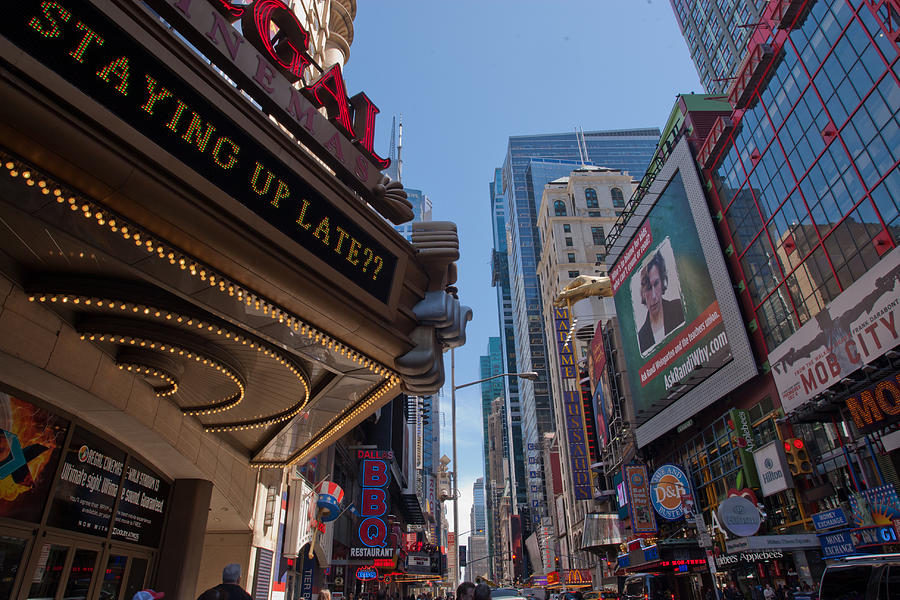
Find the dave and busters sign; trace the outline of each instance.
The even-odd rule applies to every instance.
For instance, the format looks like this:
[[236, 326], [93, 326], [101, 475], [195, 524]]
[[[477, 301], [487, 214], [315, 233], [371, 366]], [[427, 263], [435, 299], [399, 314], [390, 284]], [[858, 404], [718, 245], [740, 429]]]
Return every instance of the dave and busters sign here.
[[[318, 68], [309, 54], [309, 35], [289, 6], [280, 0], [256, 0], [246, 4], [215, 0], [148, 0], [148, 4], [162, 15], [184, 36], [257, 101], [264, 109], [299, 138], [336, 172], [337, 177], [366, 196], [367, 200], [384, 195], [383, 178], [379, 171], [390, 166], [390, 160], [379, 156], [374, 150], [375, 120], [379, 110], [363, 91], [349, 98], [340, 65], [336, 64], [324, 70], [319, 78], [298, 89], [294, 85], [304, 83], [304, 76], [310, 68]], [[231, 24], [240, 21], [241, 32]], [[327, 119], [319, 113], [319, 108], [326, 111]]]
[[675, 520], [685, 516], [685, 508], [681, 498], [690, 493], [691, 487], [686, 474], [681, 468], [667, 463], [656, 470], [650, 480], [650, 498], [655, 511], [663, 518], [669, 520]]

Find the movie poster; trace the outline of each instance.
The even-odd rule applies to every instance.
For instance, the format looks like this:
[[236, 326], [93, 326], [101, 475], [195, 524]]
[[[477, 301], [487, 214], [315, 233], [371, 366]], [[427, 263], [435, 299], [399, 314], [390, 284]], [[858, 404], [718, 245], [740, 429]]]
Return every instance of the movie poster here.
[[69, 422], [28, 402], [0, 392], [0, 516], [34, 522], [39, 522], [47, 499], [68, 429]]

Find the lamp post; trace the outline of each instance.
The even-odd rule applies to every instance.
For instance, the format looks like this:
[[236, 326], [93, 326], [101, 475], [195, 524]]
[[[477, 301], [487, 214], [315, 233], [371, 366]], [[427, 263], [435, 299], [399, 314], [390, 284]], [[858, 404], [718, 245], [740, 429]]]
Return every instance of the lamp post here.
[[[454, 484], [453, 497], [454, 530], [459, 531], [458, 510], [458, 476], [457, 449], [456, 418], [456, 390], [502, 377], [518, 377], [532, 381], [537, 380], [539, 374], [535, 372], [513, 373], [502, 373], [456, 386], [455, 381], [455, 349], [451, 347], [451, 401], [452, 423], [452, 444], [453, 480]], [[454, 546], [455, 564], [454, 582], [457, 587], [460, 582], [459, 548], [460, 540], [457, 534]]]

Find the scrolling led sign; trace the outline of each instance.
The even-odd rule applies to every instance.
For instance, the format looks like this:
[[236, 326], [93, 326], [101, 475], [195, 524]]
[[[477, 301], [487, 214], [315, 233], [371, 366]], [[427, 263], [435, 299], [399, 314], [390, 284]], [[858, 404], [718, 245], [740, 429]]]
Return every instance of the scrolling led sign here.
[[380, 300], [387, 302], [398, 259], [372, 238], [368, 233], [182, 80], [94, 7], [84, 2], [73, 2], [12, 3], [0, 23], [0, 32], [74, 86], [97, 101], [336, 270]]

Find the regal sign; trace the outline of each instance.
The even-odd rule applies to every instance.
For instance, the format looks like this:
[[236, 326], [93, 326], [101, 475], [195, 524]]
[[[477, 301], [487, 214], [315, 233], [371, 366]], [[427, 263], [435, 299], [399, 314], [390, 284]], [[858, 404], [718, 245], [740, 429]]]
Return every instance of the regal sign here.
[[[379, 110], [363, 92], [348, 98], [340, 65], [331, 66], [315, 81], [298, 91], [294, 84], [301, 83], [304, 73], [313, 63], [308, 51], [309, 35], [288, 6], [280, 0], [257, 0], [248, 4], [232, 4], [223, 0], [149, 0], [148, 4], [161, 14], [243, 89], [309, 146], [336, 171], [341, 179], [358, 190], [372, 194], [381, 180], [379, 171], [389, 167], [390, 160], [377, 155], [373, 149], [375, 122]], [[240, 20], [243, 36], [231, 23]], [[327, 120], [317, 112], [321, 107], [327, 111]], [[273, 39], [271, 32], [277, 27], [278, 35]]]
[[[382, 302], [388, 302], [398, 259], [352, 218], [208, 99], [90, 2], [59, 1], [13, 3], [0, 21], [0, 33], [24, 51], [168, 153], [185, 164], [336, 271]], [[215, 40], [233, 50], [235, 57], [245, 56], [251, 46], [203, 0], [183, 0], [177, 4], [195, 20], [205, 13], [213, 21], [207, 42]], [[292, 98], [286, 106], [296, 112], [309, 105], [302, 122], [315, 131], [337, 130], [321, 116], [310, 102], [280, 76]], [[274, 68], [255, 50], [251, 51], [261, 73], [271, 73], [273, 90], [277, 87]], [[341, 145], [339, 133], [333, 133], [331, 146], [346, 160], [352, 147], [349, 143]], [[379, 173], [360, 170], [370, 181], [381, 180]]]

